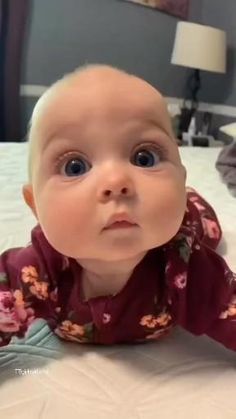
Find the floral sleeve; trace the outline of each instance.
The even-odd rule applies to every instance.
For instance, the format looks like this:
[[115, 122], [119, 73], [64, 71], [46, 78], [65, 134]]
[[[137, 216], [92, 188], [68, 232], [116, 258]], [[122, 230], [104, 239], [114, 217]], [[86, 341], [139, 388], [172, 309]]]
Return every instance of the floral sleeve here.
[[236, 351], [236, 274], [230, 270], [223, 258], [207, 245], [201, 242], [194, 231], [183, 226], [176, 236], [164, 249], [166, 260], [166, 266], [165, 270], [167, 283], [169, 291], [169, 300], [170, 310], [176, 323], [195, 335], [205, 334], [219, 342], [229, 349]]
[[57, 300], [57, 288], [53, 284], [45, 268], [45, 264], [39, 258], [32, 245], [27, 246], [29, 247], [23, 248], [11, 249], [3, 253], [0, 257], [0, 346], [8, 344], [13, 336], [23, 337], [29, 327], [36, 318], [49, 318], [54, 322], [56, 313], [55, 309]]
[[187, 195], [187, 207], [183, 223], [185, 225], [193, 230], [201, 241], [201, 242], [205, 244], [213, 249], [216, 249], [220, 241], [222, 236], [222, 232], [220, 224], [216, 214], [212, 206], [197, 192], [192, 188], [186, 187]]

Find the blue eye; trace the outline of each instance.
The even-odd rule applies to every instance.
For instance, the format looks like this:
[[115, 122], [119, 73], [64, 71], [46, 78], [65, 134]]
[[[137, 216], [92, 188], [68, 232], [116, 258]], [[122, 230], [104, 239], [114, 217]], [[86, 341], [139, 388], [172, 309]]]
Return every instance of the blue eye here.
[[[158, 164], [165, 159], [164, 152], [155, 146], [155, 150], [149, 150], [146, 148], [142, 148], [137, 151], [131, 161], [135, 165], [146, 168], [151, 167]], [[64, 176], [72, 177], [76, 177], [80, 176], [84, 174], [91, 168], [85, 159], [76, 156], [74, 157], [71, 156], [71, 158], [67, 160], [60, 171]], [[65, 159], [65, 155], [64, 157], [59, 159], [58, 166], [59, 168], [60, 161]]]
[[[137, 165], [141, 164], [143, 168], [144, 167], [151, 167], [156, 164], [161, 162], [160, 161], [162, 160], [160, 154], [161, 153], [156, 153], [148, 151], [144, 149], [140, 150], [134, 155], [138, 157], [136, 158], [138, 159], [134, 158], [135, 165], [137, 161], [138, 163]], [[152, 156], [155, 155], [157, 156], [157, 159], [154, 159], [156, 158]]]
[[69, 160], [66, 164], [64, 169], [65, 175], [70, 177], [73, 176], [78, 176], [84, 174], [84, 170], [86, 170], [86, 166], [85, 162], [82, 159], [76, 158]]

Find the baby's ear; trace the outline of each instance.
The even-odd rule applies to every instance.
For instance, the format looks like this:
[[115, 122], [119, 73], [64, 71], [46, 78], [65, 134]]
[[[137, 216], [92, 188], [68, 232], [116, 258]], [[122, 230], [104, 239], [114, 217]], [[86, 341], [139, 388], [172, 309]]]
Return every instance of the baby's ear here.
[[27, 185], [23, 185], [22, 191], [24, 199], [27, 205], [29, 206], [36, 218], [38, 218], [37, 215], [34, 198], [33, 192], [33, 188], [31, 184], [25, 184]]

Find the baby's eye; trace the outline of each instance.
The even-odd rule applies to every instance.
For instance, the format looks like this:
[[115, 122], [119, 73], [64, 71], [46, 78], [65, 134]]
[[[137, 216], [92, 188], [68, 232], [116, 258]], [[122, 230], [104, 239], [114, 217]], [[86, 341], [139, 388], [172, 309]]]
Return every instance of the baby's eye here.
[[[150, 150], [146, 148], [142, 148], [137, 151], [131, 161], [134, 164], [143, 167], [151, 167], [158, 164], [165, 159], [162, 151], [157, 147], [152, 147], [152, 149]], [[66, 162], [62, 165], [60, 169], [60, 173], [64, 176], [73, 177], [77, 177], [84, 174], [88, 171], [91, 167], [86, 160], [80, 157], [75, 156], [75, 157], [67, 158]], [[65, 157], [62, 159], [65, 161]], [[61, 159], [59, 159], [59, 165]]]
[[63, 174], [70, 177], [73, 176], [77, 176], [82, 175], [85, 173], [86, 169], [86, 162], [82, 159], [78, 158], [75, 158], [68, 160], [66, 164], [63, 167]]
[[133, 160], [136, 165], [136, 163], [137, 161], [137, 165], [141, 165], [144, 167], [150, 167], [161, 162], [163, 160], [160, 151], [156, 150], [157, 151], [151, 151], [146, 149], [142, 149], [135, 153], [135, 156]]

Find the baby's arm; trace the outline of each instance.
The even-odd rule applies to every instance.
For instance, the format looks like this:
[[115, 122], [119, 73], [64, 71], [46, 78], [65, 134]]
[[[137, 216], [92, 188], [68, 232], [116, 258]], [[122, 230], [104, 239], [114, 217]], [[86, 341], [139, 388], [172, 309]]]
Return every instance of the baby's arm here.
[[7, 345], [13, 336], [23, 337], [29, 327], [36, 318], [41, 318], [50, 319], [51, 324], [56, 322], [56, 314], [55, 310], [56, 302], [56, 288], [52, 286], [52, 282], [46, 264], [32, 245], [27, 246], [29, 247], [12, 249], [4, 252], [0, 257], [0, 346]]
[[192, 188], [186, 187], [187, 195], [187, 210], [183, 222], [184, 225], [191, 228], [195, 232], [197, 236], [203, 244], [205, 244], [215, 250], [220, 242], [222, 236], [222, 232], [220, 224], [216, 214], [213, 208], [197, 191]]
[[173, 243], [165, 248], [166, 256], [168, 260], [166, 270], [167, 283], [169, 288], [169, 300], [171, 313], [176, 323], [195, 335], [200, 335], [205, 334], [219, 342], [229, 349], [236, 351], [236, 274], [231, 271], [222, 257], [207, 245], [203, 244], [191, 230], [184, 227], [177, 236]]

